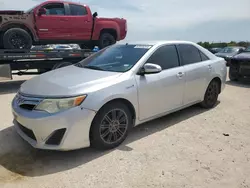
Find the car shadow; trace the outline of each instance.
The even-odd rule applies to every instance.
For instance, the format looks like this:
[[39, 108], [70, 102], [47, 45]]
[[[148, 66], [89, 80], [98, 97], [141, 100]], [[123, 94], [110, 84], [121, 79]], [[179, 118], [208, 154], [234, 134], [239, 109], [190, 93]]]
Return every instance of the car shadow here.
[[1, 165], [13, 174], [5, 175], [3, 181], [7, 181], [9, 179], [14, 177], [18, 178], [27, 176], [29, 177], [33, 177], [46, 175], [68, 170], [85, 164], [105, 155], [115, 150], [120, 150], [128, 152], [134, 149], [127, 145], [136, 141], [155, 133], [166, 129], [181, 122], [200, 114], [206, 112], [207, 110], [202, 108], [197, 105], [193, 106], [185, 109], [168, 115], [146, 123], [140, 125], [134, 128], [130, 133], [126, 140], [118, 147], [112, 150], [105, 151], [101, 151], [90, 148], [83, 149], [72, 151], [63, 152], [59, 151], [50, 151], [34, 149], [28, 144], [20, 138], [15, 131], [13, 126], [0, 131], [0, 165]]
[[250, 88], [250, 80], [249, 80], [243, 79], [245, 80], [233, 81], [228, 81], [230, 80], [226, 81], [227, 86], [228, 85], [235, 86], [237, 87]]
[[27, 80], [20, 80], [16, 81], [8, 81], [0, 82], [0, 94], [7, 94], [16, 93], [19, 89], [22, 83], [23, 83]]

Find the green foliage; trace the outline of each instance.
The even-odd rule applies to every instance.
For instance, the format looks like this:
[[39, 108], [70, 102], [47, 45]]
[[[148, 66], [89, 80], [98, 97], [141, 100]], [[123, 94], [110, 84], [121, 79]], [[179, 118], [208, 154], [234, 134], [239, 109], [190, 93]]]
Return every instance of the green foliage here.
[[246, 47], [250, 46], [250, 42], [246, 41], [242, 41], [238, 42], [234, 41], [232, 41], [228, 43], [224, 42], [219, 42], [215, 43], [211, 42], [213, 43], [207, 42], [198, 42], [199, 45], [203, 46], [203, 47], [208, 49], [213, 48], [223, 48], [229, 46], [239, 46]]

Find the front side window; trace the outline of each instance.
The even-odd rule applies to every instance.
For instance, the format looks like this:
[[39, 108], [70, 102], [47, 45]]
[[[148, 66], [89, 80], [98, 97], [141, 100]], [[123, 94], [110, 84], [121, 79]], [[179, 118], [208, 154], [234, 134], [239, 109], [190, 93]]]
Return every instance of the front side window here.
[[151, 63], [156, 64], [161, 66], [162, 70], [168, 69], [176, 67], [180, 66], [179, 65], [179, 61], [178, 56], [175, 45], [165, 45], [156, 50], [153, 54], [147, 61], [147, 63]]
[[131, 69], [144, 55], [152, 46], [150, 45], [118, 45], [118, 44], [103, 49], [95, 53], [87, 58], [76, 64], [75, 65], [75, 66], [83, 68], [99, 70], [103, 71], [120, 72], [125, 72]]
[[43, 7], [46, 9], [46, 15], [65, 15], [65, 11], [64, 4], [62, 3], [54, 3], [52, 4], [48, 4]]
[[87, 15], [87, 11], [85, 7], [83, 6], [71, 4], [69, 5], [70, 9], [70, 15], [79, 16]]
[[182, 60], [183, 65], [187, 65], [195, 63], [202, 61], [201, 58], [199, 50], [194, 46], [189, 44], [182, 44], [178, 45], [178, 47]]

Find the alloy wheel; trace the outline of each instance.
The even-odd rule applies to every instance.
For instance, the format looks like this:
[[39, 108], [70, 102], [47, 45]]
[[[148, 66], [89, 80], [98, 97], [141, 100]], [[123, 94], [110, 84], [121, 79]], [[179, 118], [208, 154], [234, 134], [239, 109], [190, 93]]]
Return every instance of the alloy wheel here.
[[127, 131], [128, 127], [128, 123], [129, 123], [127, 114], [121, 109], [114, 109], [105, 114], [104, 118], [102, 119], [99, 132], [100, 132], [101, 139], [106, 143], [109, 144], [113, 144], [117, 142], [123, 138]]

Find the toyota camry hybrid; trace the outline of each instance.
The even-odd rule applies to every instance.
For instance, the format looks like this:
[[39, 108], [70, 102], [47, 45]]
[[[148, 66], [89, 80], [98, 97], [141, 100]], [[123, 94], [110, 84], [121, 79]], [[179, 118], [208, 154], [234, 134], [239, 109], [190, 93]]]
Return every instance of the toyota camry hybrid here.
[[125, 140], [131, 128], [145, 122], [198, 103], [205, 108], [211, 108], [215, 106], [219, 95], [224, 88], [227, 73], [225, 60], [214, 55], [210, 52], [197, 44], [186, 41], [161, 41], [157, 42], [139, 42], [113, 45], [103, 49], [76, 64], [51, 71], [35, 77], [23, 83], [12, 102], [12, 109], [15, 127], [20, 136], [35, 148], [54, 150], [72, 150], [91, 146], [100, 149], [110, 149], [118, 146]]

